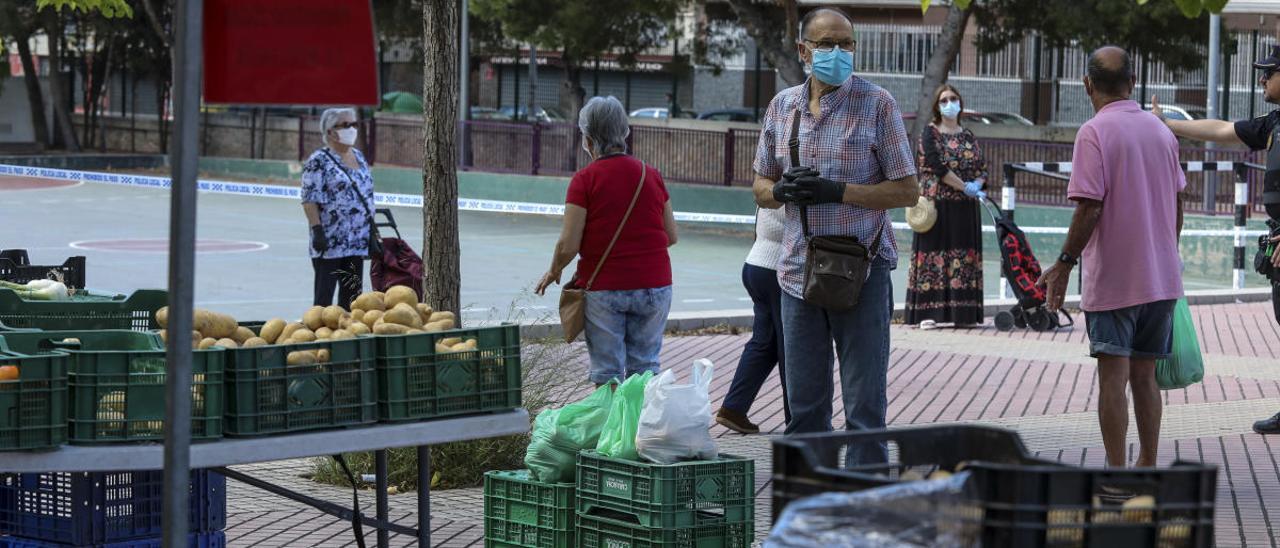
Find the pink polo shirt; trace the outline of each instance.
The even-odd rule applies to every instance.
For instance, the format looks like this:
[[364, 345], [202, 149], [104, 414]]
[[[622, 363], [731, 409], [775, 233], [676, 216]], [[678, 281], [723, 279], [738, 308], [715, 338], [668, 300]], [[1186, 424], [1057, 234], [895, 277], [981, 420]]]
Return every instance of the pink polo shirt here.
[[1101, 218], [1082, 256], [1083, 281], [1082, 309], [1086, 311], [1106, 311], [1183, 296], [1176, 226], [1178, 193], [1186, 186], [1185, 175], [1179, 166], [1179, 150], [1176, 136], [1155, 116], [1142, 110], [1134, 100], [1110, 103], [1080, 128], [1075, 142], [1068, 196], [1072, 200], [1089, 199], [1103, 202]]

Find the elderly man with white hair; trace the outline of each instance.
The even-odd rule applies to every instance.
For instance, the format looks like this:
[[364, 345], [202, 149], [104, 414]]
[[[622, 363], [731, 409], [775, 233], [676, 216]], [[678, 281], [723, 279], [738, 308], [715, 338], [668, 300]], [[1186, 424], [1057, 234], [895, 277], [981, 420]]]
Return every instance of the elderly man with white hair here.
[[597, 385], [659, 368], [658, 356], [672, 297], [672, 270], [667, 248], [678, 240], [671, 202], [660, 171], [627, 154], [628, 119], [623, 105], [614, 97], [593, 97], [580, 111], [579, 124], [583, 137], [583, 147], [593, 161], [573, 176], [567, 194], [563, 228], [549, 268], [535, 287], [540, 296], [552, 284], [559, 284], [563, 269], [579, 256], [577, 272], [566, 286], [586, 289], [585, 336], [591, 363], [589, 377]]
[[335, 287], [338, 293], [338, 305], [349, 309], [351, 302], [363, 289], [363, 259], [369, 255], [369, 237], [374, 205], [374, 186], [369, 167], [360, 151], [355, 148], [359, 125], [355, 111], [349, 108], [335, 108], [324, 111], [320, 119], [320, 126], [325, 145], [314, 152], [303, 166], [301, 192], [303, 209], [310, 227], [310, 250], [314, 271], [314, 305], [325, 306], [333, 304]]

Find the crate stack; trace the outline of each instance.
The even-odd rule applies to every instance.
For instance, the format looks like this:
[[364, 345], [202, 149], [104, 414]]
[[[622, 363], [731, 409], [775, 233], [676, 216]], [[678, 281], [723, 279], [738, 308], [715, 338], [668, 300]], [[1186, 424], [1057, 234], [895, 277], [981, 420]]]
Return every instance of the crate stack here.
[[[0, 539], [0, 548], [54, 548], [77, 547], [145, 548], [161, 547], [163, 484], [163, 471], [120, 471], [122, 472], [0, 474]], [[223, 475], [203, 470], [192, 471], [189, 519], [189, 547], [194, 548], [221, 548], [225, 547], [226, 499], [226, 481]]]
[[751, 547], [755, 536], [754, 503], [754, 460], [725, 455], [711, 461], [692, 461], [666, 465], [607, 457], [585, 450], [578, 455], [576, 484], [548, 484], [532, 481], [527, 471], [487, 473], [485, 485], [485, 541], [488, 548], [518, 547], [539, 548], [581, 547], [594, 548], [625, 546], [633, 548], [670, 548]]

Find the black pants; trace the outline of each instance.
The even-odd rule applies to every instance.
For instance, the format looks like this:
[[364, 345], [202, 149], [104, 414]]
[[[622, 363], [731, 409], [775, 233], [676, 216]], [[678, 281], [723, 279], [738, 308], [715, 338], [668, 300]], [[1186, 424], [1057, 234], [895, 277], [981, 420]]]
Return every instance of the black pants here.
[[781, 290], [778, 283], [776, 271], [752, 265], [745, 264], [742, 275], [744, 285], [753, 302], [754, 318], [752, 336], [745, 347], [736, 371], [722, 405], [726, 408], [747, 414], [763, 384], [776, 365], [782, 383], [784, 415], [784, 421], [790, 422], [789, 406], [787, 406], [784, 366], [781, 304]]
[[328, 306], [333, 304], [335, 285], [338, 291], [338, 305], [349, 310], [351, 303], [361, 292], [363, 288], [363, 266], [364, 258], [359, 256], [334, 258], [313, 258], [312, 261], [315, 272], [313, 306]]
[[1276, 321], [1280, 324], [1280, 284], [1272, 283], [1272, 298], [1273, 310]]

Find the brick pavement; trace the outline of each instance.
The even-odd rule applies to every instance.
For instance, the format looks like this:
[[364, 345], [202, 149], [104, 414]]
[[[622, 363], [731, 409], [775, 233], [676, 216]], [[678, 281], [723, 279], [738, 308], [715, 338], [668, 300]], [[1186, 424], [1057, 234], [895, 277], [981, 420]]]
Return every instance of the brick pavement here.
[[[1104, 459], [1096, 423], [1096, 383], [1082, 322], [1074, 328], [1048, 333], [1021, 331], [1002, 333], [992, 329], [922, 331], [895, 325], [888, 388], [891, 426], [956, 422], [977, 422], [1019, 430], [1030, 451], [1075, 465], [1100, 466]], [[1271, 439], [1251, 433], [1251, 422], [1280, 410], [1280, 331], [1272, 319], [1270, 303], [1193, 306], [1207, 364], [1204, 382], [1182, 390], [1166, 391], [1160, 462], [1182, 459], [1214, 463], [1221, 466], [1216, 530], [1218, 546], [1280, 546], [1273, 531], [1280, 527], [1280, 438]], [[355, 546], [348, 524], [236, 482], [230, 482], [228, 539], [230, 546]], [[724, 452], [756, 458], [758, 537], [768, 533], [770, 436], [782, 433], [781, 391], [775, 376], [766, 383], [751, 414], [766, 435], [741, 436], [717, 426], [712, 430]], [[441, 491], [432, 496], [433, 544], [440, 546], [482, 546], [482, 502], [479, 489]], [[747, 334], [668, 338], [662, 354], [663, 363], [687, 376], [688, 365], [696, 358], [710, 358], [718, 367], [712, 397], [718, 402], [726, 392]], [[349, 504], [351, 492], [312, 483], [299, 477], [309, 469], [303, 460], [244, 467], [306, 490], [310, 495]], [[416, 519], [414, 494], [391, 496], [392, 520], [410, 524]], [[362, 502], [371, 513], [372, 492], [364, 491]], [[1131, 455], [1136, 455], [1136, 432], [1131, 432]], [[414, 545], [391, 535], [394, 546]], [[838, 393], [834, 403], [838, 417], [841, 411]]]

